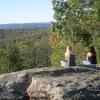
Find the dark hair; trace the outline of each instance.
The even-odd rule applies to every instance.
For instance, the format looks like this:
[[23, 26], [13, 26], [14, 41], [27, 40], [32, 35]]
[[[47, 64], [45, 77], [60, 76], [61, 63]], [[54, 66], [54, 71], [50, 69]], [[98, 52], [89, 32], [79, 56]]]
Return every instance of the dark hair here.
[[88, 59], [91, 63], [92, 64], [97, 64], [96, 55], [96, 54], [95, 50], [93, 46], [92, 45], [89, 49], [89, 52], [93, 53], [92, 54], [92, 56], [90, 57], [88, 57]]
[[96, 53], [94, 47], [92, 45], [89, 49], [89, 53], [90, 52]]

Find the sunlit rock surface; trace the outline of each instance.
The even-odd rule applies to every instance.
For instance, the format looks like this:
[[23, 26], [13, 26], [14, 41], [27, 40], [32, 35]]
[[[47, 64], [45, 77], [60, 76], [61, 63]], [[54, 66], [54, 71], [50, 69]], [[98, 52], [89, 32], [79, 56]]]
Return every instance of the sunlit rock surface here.
[[70, 67], [52, 68], [46, 68], [48, 67], [42, 68], [38, 68], [26, 70], [11, 73], [3, 74], [0, 75], [0, 100], [100, 100], [100, 67], [90, 66], [83, 66], [85, 67], [80, 66], [76, 66], [74, 67]]

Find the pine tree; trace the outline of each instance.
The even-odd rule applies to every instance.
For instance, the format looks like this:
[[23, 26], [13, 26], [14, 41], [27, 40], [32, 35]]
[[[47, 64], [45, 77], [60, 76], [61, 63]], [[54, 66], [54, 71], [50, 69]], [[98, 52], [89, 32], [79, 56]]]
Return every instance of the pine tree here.
[[16, 44], [12, 43], [10, 43], [9, 45], [8, 43], [7, 51], [7, 55], [8, 63], [10, 70], [15, 71], [23, 69], [22, 68], [22, 60], [20, 55], [20, 51]]

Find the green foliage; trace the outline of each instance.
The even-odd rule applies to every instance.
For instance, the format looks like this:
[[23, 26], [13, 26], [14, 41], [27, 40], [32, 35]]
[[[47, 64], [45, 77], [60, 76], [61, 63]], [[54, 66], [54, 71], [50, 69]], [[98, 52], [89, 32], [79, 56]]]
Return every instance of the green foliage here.
[[2, 30], [1, 29], [0, 34], [3, 34], [0, 37], [0, 73], [4, 73], [8, 72], [17, 71], [19, 70], [32, 68], [39, 67], [44, 67], [49, 66], [51, 65], [50, 56], [51, 52], [51, 48], [49, 43], [49, 39], [50, 27], [40, 27], [42, 28], [26, 29], [18, 29]]
[[[88, 49], [86, 48], [92, 45], [95, 47], [97, 54], [97, 59], [99, 64], [100, 60], [100, 54], [99, 50], [100, 46], [99, 44], [100, 40], [100, 0], [52, 0], [53, 7], [54, 11], [54, 16], [55, 22], [52, 23], [52, 31], [56, 33], [57, 35], [57, 42], [55, 46], [54, 45], [52, 46], [53, 52], [51, 58], [53, 64], [55, 65], [59, 65], [58, 63], [61, 58], [63, 57], [64, 60], [64, 55], [65, 49], [62, 48], [65, 48], [64, 44], [67, 46], [65, 47], [70, 46], [68, 45], [75, 46], [72, 48], [75, 48], [77, 59], [77, 64], [81, 64], [82, 62], [86, 57], [86, 56]], [[60, 52], [57, 48], [61, 48], [59, 49], [64, 51], [61, 51], [63, 52], [62, 54], [58, 53]], [[63, 46], [57, 44], [61, 43], [62, 41]], [[64, 40], [66, 41], [63, 41]]]
[[63, 50], [60, 46], [59, 48], [55, 47], [56, 48], [52, 48], [51, 61], [52, 65], [56, 67], [60, 67], [60, 61], [63, 60], [64, 56], [65, 47]]
[[[82, 42], [81, 42], [83, 46], [83, 41], [85, 45], [87, 46], [89, 46], [85, 43], [88, 42], [86, 41], [91, 42], [90, 40], [91, 40], [90, 38], [89, 40], [87, 39], [84, 38], [88, 38], [84, 36], [84, 34], [91, 38], [91, 35], [89, 31], [89, 25], [91, 22], [92, 17], [93, 15], [93, 11], [89, 8], [91, 8], [91, 4], [90, 0], [87, 4], [86, 1], [82, 2], [81, 0], [53, 0], [53, 8], [55, 12], [54, 15], [54, 19], [55, 17], [56, 22], [53, 23], [53, 31], [56, 31], [60, 37], [64, 37], [65, 36], [67, 38], [71, 38], [69, 39], [73, 41], [71, 42], [76, 41], [80, 42], [77, 40], [79, 40], [79, 36], [80, 37]], [[80, 32], [78, 31], [79, 29], [80, 31]], [[85, 29], [85, 33], [84, 31]]]
[[94, 2], [94, 7], [95, 11], [94, 20], [100, 21], [100, 0], [94, 0], [93, 4]]
[[20, 51], [16, 44], [12, 43], [11, 43], [7, 45], [7, 55], [8, 65], [10, 69], [11, 70], [15, 71], [23, 69], [21, 68], [22, 66], [22, 60], [20, 55]]

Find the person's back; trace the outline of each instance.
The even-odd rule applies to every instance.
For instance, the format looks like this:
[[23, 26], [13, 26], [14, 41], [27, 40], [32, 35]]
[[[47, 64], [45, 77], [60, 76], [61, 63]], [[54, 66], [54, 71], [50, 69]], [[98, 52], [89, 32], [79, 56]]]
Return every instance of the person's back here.
[[75, 56], [72, 51], [72, 48], [71, 47], [67, 47], [67, 49], [65, 55], [65, 61], [67, 62], [67, 66], [75, 66], [76, 64], [75, 60]]
[[76, 64], [75, 59], [75, 55], [71, 54], [70, 55], [68, 63], [69, 66], [75, 66]]

